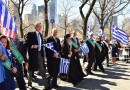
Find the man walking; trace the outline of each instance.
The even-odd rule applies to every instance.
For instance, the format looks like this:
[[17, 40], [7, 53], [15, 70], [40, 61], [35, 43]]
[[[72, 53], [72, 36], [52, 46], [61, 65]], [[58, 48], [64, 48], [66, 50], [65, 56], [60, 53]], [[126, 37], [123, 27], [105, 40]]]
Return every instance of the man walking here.
[[59, 72], [59, 68], [60, 58], [59, 58], [61, 50], [61, 46], [59, 38], [57, 38], [58, 32], [59, 31], [55, 28], [53, 29], [52, 30], [52, 35], [51, 36], [47, 38], [47, 43], [51, 43], [49, 42], [53, 43], [54, 47], [54, 51], [55, 49], [57, 53], [56, 53], [51, 50], [46, 48], [46, 52], [47, 62], [48, 73], [49, 73], [48, 81], [50, 81], [50, 79], [54, 79], [52, 81], [52, 87], [55, 88], [59, 88], [59, 86], [57, 84], [57, 76]]
[[29, 56], [29, 66], [28, 71], [29, 69], [29, 74], [28, 85], [32, 87], [32, 72], [35, 71], [39, 70], [39, 72], [42, 77], [44, 86], [45, 86], [45, 90], [49, 90], [50, 88], [50, 86], [46, 78], [46, 74], [45, 74], [46, 72], [44, 66], [43, 62], [44, 64], [43, 55], [44, 57], [43, 47], [43, 39], [41, 33], [40, 34], [41, 28], [41, 23], [37, 23], [35, 26], [35, 30], [37, 31], [31, 32], [28, 33], [26, 38], [25, 45], [27, 47]]

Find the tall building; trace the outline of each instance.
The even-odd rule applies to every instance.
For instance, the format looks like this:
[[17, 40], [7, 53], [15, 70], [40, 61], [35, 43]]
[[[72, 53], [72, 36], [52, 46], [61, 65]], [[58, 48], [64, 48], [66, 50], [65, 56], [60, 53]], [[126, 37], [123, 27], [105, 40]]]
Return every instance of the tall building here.
[[38, 6], [38, 17], [42, 11], [43, 14], [44, 12], [44, 5], [40, 6]]
[[35, 3], [32, 8], [31, 14], [33, 15], [33, 18], [36, 22], [38, 14], [37, 13], [37, 8]]
[[40, 5], [42, 6], [38, 6], [38, 21], [43, 24], [44, 24], [44, 16], [45, 18], [44, 9], [44, 5]]
[[[27, 32], [34, 31], [34, 26], [31, 25], [29, 24], [35, 24], [36, 21], [34, 20], [34, 17], [33, 14], [26, 14], [24, 15], [24, 23], [26, 26], [29, 26], [26, 30], [23, 30]], [[30, 25], [30, 26], [29, 25]]]
[[118, 18], [119, 17], [115, 16], [113, 18], [113, 25], [116, 25], [117, 27]]
[[57, 21], [57, 0], [51, 0], [49, 4], [50, 8], [49, 6], [49, 21], [52, 23], [54, 23], [54, 27]]

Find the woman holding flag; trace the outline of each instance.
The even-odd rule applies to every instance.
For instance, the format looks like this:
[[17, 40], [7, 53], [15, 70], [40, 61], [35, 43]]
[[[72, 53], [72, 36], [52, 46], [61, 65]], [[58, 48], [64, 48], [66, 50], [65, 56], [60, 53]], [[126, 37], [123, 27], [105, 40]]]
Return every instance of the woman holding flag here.
[[8, 56], [9, 59], [11, 62], [12, 63], [11, 68], [12, 70], [11, 71], [5, 67], [4, 70], [5, 68], [5, 80], [3, 84], [4, 84], [4, 89], [2, 90], [15, 90], [15, 86], [16, 88], [14, 79], [13, 75], [17, 73], [16, 63], [15, 62], [13, 58], [12, 57], [10, 50], [9, 42], [7, 38], [5, 37], [7, 36], [2, 36], [0, 37], [0, 41], [1, 41], [3, 45], [6, 50], [5, 53], [6, 53], [6, 57], [7, 55], [6, 60]]
[[61, 54], [62, 58], [70, 59], [70, 63], [69, 70], [66, 80], [66, 81], [70, 82], [74, 85], [75, 85], [82, 80], [83, 80], [83, 77], [78, 69], [78, 68], [76, 64], [76, 61], [73, 57], [72, 59], [72, 55], [71, 48], [72, 48], [71, 43], [71, 34], [67, 34], [64, 38], [64, 42], [62, 47], [62, 51]]

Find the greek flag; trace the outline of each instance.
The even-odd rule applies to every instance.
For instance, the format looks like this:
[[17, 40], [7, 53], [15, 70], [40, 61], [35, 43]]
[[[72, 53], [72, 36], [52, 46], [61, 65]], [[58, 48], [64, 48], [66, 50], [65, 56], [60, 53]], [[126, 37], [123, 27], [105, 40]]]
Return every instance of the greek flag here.
[[92, 30], [90, 26], [88, 26], [87, 29], [87, 34], [86, 34], [88, 37], [91, 32], [92, 34]]
[[0, 20], [1, 32], [2, 34], [8, 37], [15, 38], [17, 33], [18, 33], [18, 30], [16, 25], [14, 21], [12, 16], [10, 14], [4, 3], [3, 4], [2, 0], [0, 0]]
[[116, 40], [125, 45], [129, 43], [129, 41], [128, 43], [129, 37], [127, 33], [119, 28], [113, 25], [112, 30], [113, 28], [112, 33], [112, 38]]
[[56, 53], [58, 52], [55, 50], [54, 51], [54, 46], [52, 41], [51, 43], [42, 44], [45, 46], [45, 47], [51, 50]]
[[102, 40], [104, 41], [105, 40], [105, 36], [104, 31], [100, 28], [98, 32], [98, 34], [102, 36]]
[[89, 53], [89, 49], [87, 44], [84, 42], [80, 48], [85, 56], [86, 55]]
[[69, 69], [70, 61], [69, 59], [61, 58], [60, 65], [60, 72], [59, 73], [69, 74], [68, 73]]

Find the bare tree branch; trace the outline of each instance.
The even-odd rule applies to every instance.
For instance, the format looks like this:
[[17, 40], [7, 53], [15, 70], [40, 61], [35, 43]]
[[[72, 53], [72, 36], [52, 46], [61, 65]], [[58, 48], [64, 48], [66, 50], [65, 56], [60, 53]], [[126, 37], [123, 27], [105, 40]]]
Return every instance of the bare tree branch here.
[[32, 26], [36, 26], [33, 24], [31, 24], [27, 26], [22, 29], [24, 30], [32, 25]]

